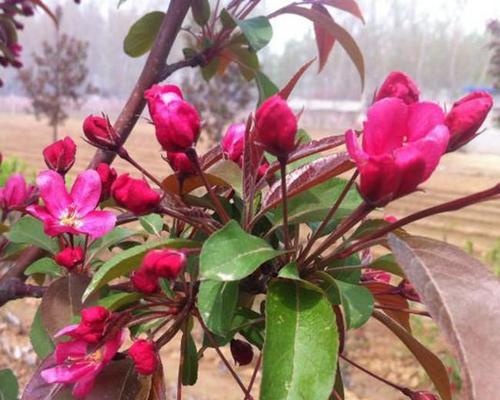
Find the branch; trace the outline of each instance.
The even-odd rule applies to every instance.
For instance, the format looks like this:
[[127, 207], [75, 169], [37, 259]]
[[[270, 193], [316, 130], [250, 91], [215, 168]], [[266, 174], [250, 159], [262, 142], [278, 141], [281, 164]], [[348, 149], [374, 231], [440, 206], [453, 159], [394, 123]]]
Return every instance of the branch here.
[[0, 306], [2, 306], [9, 301], [12, 300], [28, 297], [41, 298], [45, 291], [45, 287], [30, 285], [24, 283], [21, 279], [15, 278], [9, 278], [0, 282]]
[[[128, 100], [114, 125], [114, 129], [118, 134], [120, 143], [123, 144], [127, 139], [145, 107], [146, 103], [143, 95], [145, 90], [149, 88], [163, 77], [166, 78], [165, 70], [169, 68], [163, 68], [186, 15], [190, 7], [192, 0], [172, 0], [169, 6], [155, 41], [139, 78]], [[88, 168], [94, 168], [102, 162], [110, 164], [114, 160], [116, 153], [102, 150], [97, 150]], [[179, 68], [174, 68], [172, 72], [176, 71]]]

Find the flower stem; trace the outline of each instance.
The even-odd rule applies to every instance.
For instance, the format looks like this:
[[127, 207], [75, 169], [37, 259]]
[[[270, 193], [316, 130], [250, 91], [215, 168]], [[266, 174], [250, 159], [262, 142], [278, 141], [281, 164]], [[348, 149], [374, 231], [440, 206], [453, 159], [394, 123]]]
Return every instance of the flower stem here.
[[[247, 389], [248, 394], [251, 394], [252, 388], [254, 383], [256, 379], [257, 374], [261, 364], [262, 358], [262, 352], [261, 352], [258, 357], [252, 376]], [[249, 397], [245, 397], [245, 400], [250, 400], [250, 398]]]
[[191, 148], [186, 151], [186, 154], [191, 161], [195, 166], [197, 172], [201, 178], [217, 212], [221, 218], [224, 223], [228, 223], [230, 219], [228, 215], [220, 202], [220, 201], [214, 192], [204, 172], [201, 167], [198, 156], [194, 148]]
[[208, 339], [214, 347], [215, 350], [225, 365], [244, 393], [246, 400], [253, 400], [253, 398], [244, 385], [241, 380], [232, 367], [221, 351], [215, 339], [207, 327], [202, 319], [199, 314], [196, 314], [196, 318], [197, 318], [202, 328]]
[[148, 171], [144, 168], [137, 162], [133, 159], [125, 149], [124, 147], [120, 147], [117, 153], [120, 157], [121, 158], [128, 162], [141, 172], [142, 174], [148, 178], [158, 186], [162, 189], [162, 185], [161, 182]]
[[[280, 165], [281, 177], [282, 206], [283, 208], [283, 221], [284, 243], [286, 252], [290, 251], [291, 247], [289, 231], [288, 218], [288, 204], [287, 197], [286, 174], [286, 170], [287, 158], [279, 158], [278, 160]], [[286, 255], [287, 261], [289, 258], [289, 254]]]

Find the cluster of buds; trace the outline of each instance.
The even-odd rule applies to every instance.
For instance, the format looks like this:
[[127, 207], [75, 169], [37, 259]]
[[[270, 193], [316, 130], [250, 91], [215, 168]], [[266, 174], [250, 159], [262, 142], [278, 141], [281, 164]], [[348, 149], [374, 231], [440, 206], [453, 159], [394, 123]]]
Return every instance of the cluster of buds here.
[[131, 280], [135, 288], [142, 293], [151, 294], [157, 292], [159, 289], [158, 279], [163, 278], [173, 280], [177, 277], [184, 268], [186, 264], [186, 255], [181, 251], [167, 249], [165, 250], [153, 250], [148, 252], [138, 270], [135, 271], [132, 275]]

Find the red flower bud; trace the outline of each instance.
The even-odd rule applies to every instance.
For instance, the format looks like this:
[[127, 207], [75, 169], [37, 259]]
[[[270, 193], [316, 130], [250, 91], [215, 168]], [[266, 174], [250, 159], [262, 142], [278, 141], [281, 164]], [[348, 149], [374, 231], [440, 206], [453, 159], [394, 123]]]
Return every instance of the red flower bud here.
[[158, 281], [158, 276], [154, 269], [150, 269], [140, 268], [131, 275], [131, 281], [133, 285], [139, 292], [147, 294], [151, 294], [157, 292], [159, 288]]
[[408, 280], [404, 279], [398, 286], [398, 288], [399, 294], [409, 300], [417, 302], [421, 302], [421, 299], [414, 287]]
[[183, 252], [167, 249], [165, 250], [153, 250], [147, 253], [142, 264], [142, 268], [146, 268], [147, 270], [154, 269], [158, 277], [162, 277], [168, 279], [175, 279], [186, 265], [186, 256]]
[[487, 116], [493, 105], [493, 100], [492, 96], [485, 92], [473, 92], [454, 103], [453, 107], [447, 115], [445, 122], [449, 129], [451, 136], [448, 151], [453, 151], [466, 144], [474, 138]]
[[230, 343], [230, 348], [235, 364], [243, 366], [250, 364], [253, 358], [253, 350], [252, 346], [248, 343], [237, 339], [233, 339]]
[[128, 352], [129, 357], [133, 360], [136, 369], [139, 374], [145, 375], [149, 375], [153, 374], [157, 367], [158, 363], [158, 355], [154, 343], [150, 341], [141, 339], [135, 341], [129, 349]]
[[80, 247], [70, 248], [72, 247], [67, 247], [55, 255], [54, 258], [57, 264], [71, 271], [72, 269], [83, 261], [84, 253], [83, 249]]
[[179, 152], [167, 152], [167, 159], [173, 171], [182, 176], [194, 175], [198, 174], [195, 166], [185, 153]]
[[395, 199], [415, 191], [419, 185], [428, 179], [436, 168], [448, 145], [449, 137], [448, 129], [444, 124], [444, 114], [442, 110], [437, 104], [426, 102], [415, 103], [408, 106], [402, 100], [393, 97], [383, 99], [375, 103], [368, 109], [367, 120], [364, 124], [362, 147], [358, 143], [356, 134], [352, 129], [346, 133], [346, 143], [348, 152], [357, 165], [360, 176], [359, 190], [366, 201], [375, 206], [383, 206]]
[[111, 191], [111, 187], [117, 177], [117, 173], [115, 169], [110, 167], [107, 163], [100, 163], [96, 169], [96, 170], [99, 175], [101, 182], [101, 194], [100, 201], [107, 200], [110, 196]]
[[76, 145], [72, 139], [68, 136], [63, 139], [55, 142], [44, 149], [43, 154], [45, 162], [48, 168], [57, 172], [63, 175], [67, 173], [73, 165], [75, 161]]
[[439, 400], [439, 398], [435, 395], [429, 392], [423, 391], [419, 391], [417, 392], [412, 392], [409, 396], [411, 400]]
[[73, 331], [72, 336], [90, 343], [96, 343], [102, 339], [106, 327], [112, 314], [105, 308], [101, 306], [94, 306], [86, 308], [81, 311], [81, 321], [77, 328]]
[[383, 218], [384, 220], [385, 221], [389, 223], [393, 223], [398, 221], [398, 220], [395, 216], [391, 215], [388, 215]]
[[389, 74], [376, 94], [375, 101], [377, 101], [387, 97], [395, 97], [400, 99], [408, 105], [415, 102], [418, 102], [420, 92], [416, 84], [409, 76], [402, 72], [398, 71], [394, 71]]
[[266, 173], [269, 168], [270, 165], [268, 161], [264, 159], [258, 169], [257, 175], [258, 179], [261, 179]]
[[27, 184], [24, 177], [19, 174], [14, 174], [8, 178], [4, 186], [0, 188], [0, 209], [2, 209], [4, 213], [14, 210], [22, 210], [27, 207], [27, 206], [36, 202], [38, 198], [35, 187]]
[[158, 205], [160, 200], [160, 196], [157, 192], [153, 190], [145, 180], [132, 178], [127, 174], [123, 174], [118, 177], [111, 187], [111, 193], [117, 204], [127, 209], [135, 214], [144, 214], [153, 211]]
[[221, 142], [222, 149], [225, 156], [230, 160], [239, 164], [243, 155], [244, 147], [245, 136], [246, 126], [243, 122], [238, 124], [233, 124], [229, 126]]
[[391, 279], [391, 275], [389, 273], [379, 270], [368, 268], [363, 272], [363, 273], [361, 277], [361, 281], [366, 282], [378, 282], [389, 283]]
[[256, 139], [264, 148], [268, 152], [278, 157], [287, 157], [290, 152], [296, 147], [295, 143], [295, 139], [297, 131], [297, 118], [286, 102], [278, 95], [274, 95], [265, 101], [256, 112]]
[[90, 115], [85, 118], [83, 125], [83, 130], [86, 137], [89, 142], [93, 145], [107, 149], [112, 150], [116, 150], [117, 146], [118, 146], [117, 135], [110, 123], [108, 119], [98, 116]]
[[191, 104], [184, 100], [181, 92], [178, 87], [171, 85], [153, 85], [150, 89], [145, 92], [145, 97], [148, 102], [149, 111], [155, 127], [157, 140], [166, 152], [183, 152], [192, 146], [197, 141], [200, 134], [200, 117], [196, 109]]

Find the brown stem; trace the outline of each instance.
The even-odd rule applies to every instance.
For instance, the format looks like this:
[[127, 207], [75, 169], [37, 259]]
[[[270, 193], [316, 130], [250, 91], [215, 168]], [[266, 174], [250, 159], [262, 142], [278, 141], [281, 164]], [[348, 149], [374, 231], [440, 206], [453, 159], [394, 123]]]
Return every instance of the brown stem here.
[[[262, 358], [262, 352], [261, 352], [258, 357], [256, 363], [252, 376], [247, 389], [248, 394], [251, 394], [252, 388], [254, 383], [256, 379], [257, 374], [261, 364]], [[251, 400], [247, 397], [245, 397], [245, 400]]]
[[375, 305], [374, 307], [378, 309], [395, 311], [407, 313], [417, 315], [429, 317], [431, 318], [431, 316], [428, 312], [419, 310], [400, 308], [389, 306]]
[[[281, 182], [282, 202], [283, 212], [283, 225], [284, 239], [285, 249], [287, 252], [291, 249], [289, 229], [288, 220], [288, 203], [287, 198], [286, 175], [286, 170], [287, 158], [279, 158], [280, 167], [281, 177], [280, 176]], [[289, 254], [287, 254], [285, 259], [289, 260]]]
[[217, 212], [224, 223], [228, 223], [230, 219], [228, 215], [213, 190], [211, 185], [208, 180], [200, 164], [198, 156], [194, 148], [191, 148], [186, 151], [186, 154], [193, 164], [194, 164], [198, 174], [201, 178], [208, 193]]
[[[114, 129], [117, 133], [119, 137], [119, 143], [123, 144], [127, 139], [140, 116], [146, 104], [143, 93], [161, 78], [165, 79], [168, 75], [165, 72], [164, 65], [180, 29], [183, 21], [191, 5], [192, 0], [171, 0], [167, 11], [143, 69], [133, 90], [123, 109], [114, 125]], [[102, 162], [111, 163], [117, 154], [113, 152], [98, 150], [90, 163], [89, 168], [94, 168]]]
[[120, 147], [118, 154], [120, 157], [129, 163], [142, 173], [142, 174], [148, 178], [158, 186], [161, 188], [162, 186], [161, 182], [148, 171], [132, 158], [129, 154], [125, 149], [124, 147]]
[[225, 365], [244, 393], [246, 397], [244, 398], [247, 400], [253, 400], [253, 398], [247, 390], [243, 383], [221, 351], [215, 339], [209, 330], [200, 316], [196, 313], [196, 318], [197, 318], [205, 334], [219, 356]]
[[8, 302], [8, 301], [28, 297], [37, 298], [41, 298], [45, 292], [46, 287], [30, 285], [26, 284], [20, 279], [13, 277], [7, 279], [0, 282], [0, 306], [1, 306]]

